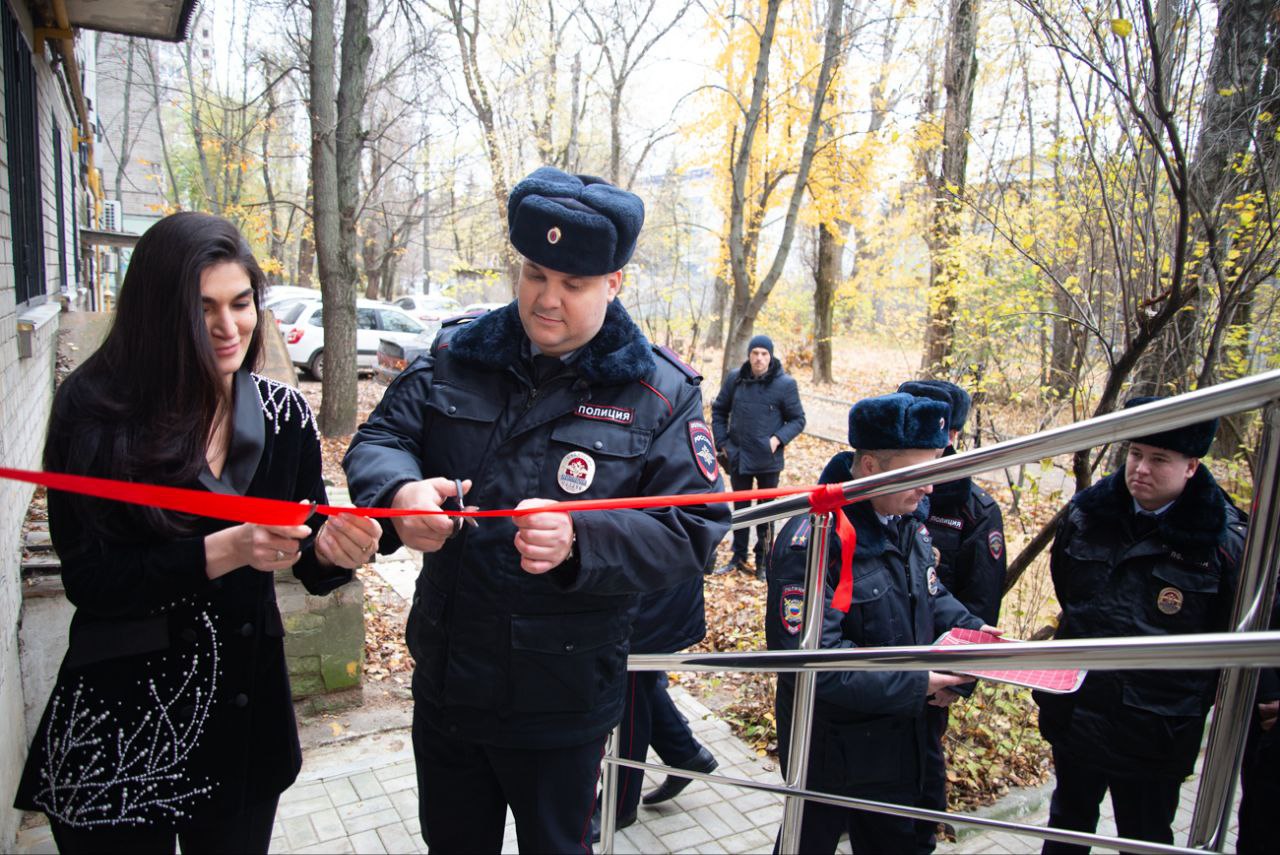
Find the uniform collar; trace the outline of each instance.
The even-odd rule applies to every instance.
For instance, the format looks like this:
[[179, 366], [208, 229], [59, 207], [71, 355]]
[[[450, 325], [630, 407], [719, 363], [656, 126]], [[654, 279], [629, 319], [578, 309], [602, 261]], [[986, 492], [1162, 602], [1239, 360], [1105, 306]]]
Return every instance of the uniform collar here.
[[[574, 352], [573, 367], [581, 377], [591, 383], [618, 384], [639, 380], [649, 376], [656, 369], [651, 346], [640, 330], [630, 318], [620, 300], [614, 299], [608, 306], [601, 330], [586, 344]], [[530, 343], [520, 321], [517, 302], [514, 301], [501, 309], [494, 310], [463, 326], [450, 342], [450, 353], [459, 360], [497, 369], [514, 365], [520, 360]]]
[[[1212, 548], [1226, 537], [1229, 520], [1226, 497], [1205, 465], [1200, 465], [1181, 493], [1160, 515], [1154, 533], [1166, 543], [1181, 549]], [[1122, 464], [1118, 470], [1075, 496], [1072, 502], [1087, 518], [1112, 524], [1115, 520], [1129, 515], [1133, 506], [1133, 499], [1125, 483], [1125, 469]]]

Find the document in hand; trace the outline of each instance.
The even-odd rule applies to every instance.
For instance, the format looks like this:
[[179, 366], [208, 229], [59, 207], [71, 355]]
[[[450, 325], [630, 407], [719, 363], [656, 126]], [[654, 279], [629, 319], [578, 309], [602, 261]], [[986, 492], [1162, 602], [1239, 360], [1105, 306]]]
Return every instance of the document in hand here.
[[[1071, 693], [1079, 689], [1087, 673], [1084, 669], [1062, 670], [1011, 670], [998, 669], [994, 670], [958, 670], [954, 672], [1058, 694]], [[940, 636], [935, 645], [942, 647], [961, 645], [997, 643], [1024, 643], [976, 630], [955, 628]]]

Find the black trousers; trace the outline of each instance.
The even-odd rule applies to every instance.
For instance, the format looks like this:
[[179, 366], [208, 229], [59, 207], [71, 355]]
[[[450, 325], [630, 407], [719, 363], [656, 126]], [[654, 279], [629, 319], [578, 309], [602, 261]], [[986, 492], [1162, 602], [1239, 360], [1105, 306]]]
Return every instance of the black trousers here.
[[[755, 487], [764, 489], [778, 487], [780, 472], [751, 475], [730, 474], [731, 489], [735, 491], [751, 489]], [[750, 532], [750, 528], [743, 528], [733, 531], [733, 558], [745, 563], [748, 551]], [[768, 534], [768, 524], [756, 526], [757, 539], [756, 550], [758, 556], [766, 549]], [[740, 510], [752, 506], [753, 502], [749, 500], [734, 503], [735, 509]]]
[[[909, 819], [833, 806], [810, 801], [804, 804], [798, 852], [804, 855], [830, 855], [835, 852], [841, 833], [848, 832], [853, 855], [909, 855], [915, 850], [915, 822]], [[911, 799], [876, 795], [877, 800], [909, 805]], [[780, 836], [775, 842], [774, 852], [779, 853], [781, 843]]]
[[605, 736], [582, 745], [553, 749], [500, 748], [451, 737], [439, 731], [417, 703], [413, 723], [413, 740], [419, 791], [419, 813], [423, 837], [433, 855], [445, 853], [501, 852], [508, 804], [514, 815], [521, 853], [591, 853], [590, 824]]
[[1262, 731], [1255, 713], [1250, 727], [1241, 770], [1241, 798], [1238, 816], [1238, 831], [1237, 852], [1241, 855], [1267, 855], [1275, 851], [1275, 815], [1280, 803], [1280, 726], [1268, 731]]
[[[1057, 784], [1051, 800], [1048, 826], [1078, 831], [1096, 832], [1102, 798], [1109, 789], [1119, 836], [1159, 843], [1173, 843], [1172, 824], [1177, 809], [1182, 779], [1165, 777], [1120, 778], [1065, 756], [1055, 749], [1053, 755]], [[1045, 840], [1041, 853], [1056, 855], [1085, 855], [1090, 847]]]
[[240, 812], [186, 827], [180, 833], [168, 828], [132, 827], [83, 829], [72, 827], [50, 817], [51, 830], [59, 852], [72, 855], [94, 853], [168, 855], [175, 852], [177, 843], [181, 844], [183, 855], [199, 855], [220, 853], [268, 853], [278, 801], [278, 797], [247, 806]]
[[[697, 756], [702, 747], [693, 735], [686, 720], [676, 708], [667, 691], [668, 679], [666, 672], [630, 672], [620, 738], [620, 757], [643, 762], [651, 745], [665, 765], [678, 766], [687, 765]], [[617, 816], [628, 816], [636, 813], [641, 795], [644, 774], [642, 770], [619, 767]]]
[[[949, 723], [949, 708], [928, 705], [925, 710], [926, 732], [921, 796], [917, 806], [945, 812], [947, 806], [946, 791], [946, 764], [942, 740]], [[917, 854], [926, 855], [935, 851], [937, 842], [937, 822], [920, 820], [916, 824]]]

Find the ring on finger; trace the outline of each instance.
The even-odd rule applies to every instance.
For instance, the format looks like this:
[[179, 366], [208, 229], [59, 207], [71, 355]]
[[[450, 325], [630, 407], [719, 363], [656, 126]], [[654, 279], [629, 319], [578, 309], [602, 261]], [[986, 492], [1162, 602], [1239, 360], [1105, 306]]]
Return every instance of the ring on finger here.
[[275, 552], [275, 559], [278, 561], [283, 560], [286, 554], [281, 550], [277, 549]]

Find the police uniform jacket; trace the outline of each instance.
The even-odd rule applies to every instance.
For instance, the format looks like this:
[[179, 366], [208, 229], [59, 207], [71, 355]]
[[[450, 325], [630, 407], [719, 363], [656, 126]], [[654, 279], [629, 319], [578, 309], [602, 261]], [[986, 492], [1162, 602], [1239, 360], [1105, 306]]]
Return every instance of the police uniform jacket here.
[[699, 576], [669, 588], [641, 595], [638, 599], [632, 625], [630, 648], [632, 653], [668, 653], [682, 650], [700, 642], [706, 635], [704, 588], [703, 578]]
[[[893, 529], [882, 524], [868, 501], [843, 508], [856, 530], [857, 543], [853, 563], [852, 605], [846, 615], [829, 605], [839, 574], [839, 540], [832, 531], [825, 589], [823, 649], [928, 644], [952, 627], [981, 628], [983, 619], [969, 613], [938, 581], [929, 530], [922, 521], [923, 512], [899, 519]], [[927, 671], [826, 671], [818, 674], [809, 775], [810, 786], [848, 794], [877, 793], [905, 799], [918, 790], [924, 751]], [[791, 519], [778, 533], [768, 572], [767, 641], [769, 649], [797, 649], [803, 628], [805, 567], [810, 523], [805, 515]], [[795, 678], [783, 672], [778, 678], [777, 713], [780, 753], [786, 757]]]
[[[1007, 566], [1002, 514], [996, 501], [969, 477], [933, 486], [929, 499], [930, 511], [927, 524], [935, 546], [940, 552], [938, 574], [945, 588], [972, 613], [981, 617], [988, 625], [997, 626]], [[944, 454], [955, 454], [955, 449], [949, 447]]]
[[[15, 802], [17, 808], [40, 811], [76, 828], [130, 827], [141, 824], [178, 829], [238, 811], [245, 804], [270, 799], [290, 786], [300, 769], [301, 758], [283, 645], [284, 629], [276, 603], [273, 574], [243, 567], [212, 581], [207, 577], [203, 537], [233, 523], [198, 519], [190, 536], [162, 540], [122, 521], [123, 506], [49, 491], [50, 534], [61, 561], [66, 596], [75, 607], [68, 648], [30, 749]], [[219, 480], [207, 470], [191, 488], [290, 501], [325, 502], [319, 439], [312, 413], [297, 390], [244, 371], [236, 374], [233, 427], [227, 462]], [[70, 413], [67, 390], [80, 381], [75, 373], [64, 383], [54, 404], [46, 462], [60, 468], [70, 443], [98, 443], [103, 455], [111, 452], [110, 434]], [[351, 570], [320, 567], [309, 540], [292, 570], [312, 594], [323, 594], [351, 580]]]
[[[1228, 627], [1246, 525], [1244, 515], [1231, 505], [1205, 466], [1201, 465], [1172, 506], [1155, 521], [1145, 524], [1135, 513], [1122, 468], [1076, 496], [1056, 534], [1051, 557], [1051, 573], [1063, 614], [1056, 638], [1171, 635], [1223, 631]], [[1180, 777], [1190, 774], [1199, 748], [1204, 722], [1216, 692], [1217, 670], [1091, 671], [1078, 693], [1063, 695], [1036, 693], [1042, 733], [1057, 749], [1085, 763], [1125, 777], [1140, 773]]]
[[[344, 461], [353, 500], [362, 505], [387, 506], [404, 483], [435, 476], [473, 480], [466, 502], [487, 509], [511, 508], [526, 497], [573, 500], [716, 491], [721, 485], [710, 431], [702, 420], [697, 373], [651, 347], [617, 300], [610, 303], [601, 331], [566, 363], [554, 361], [548, 372], [535, 371], [515, 302], [466, 324], [445, 326], [428, 353], [414, 362], [394, 381], [367, 423], [360, 428]], [[415, 698], [445, 733], [496, 746], [550, 748], [580, 745], [606, 733], [620, 720], [630, 628], [637, 595], [697, 578], [728, 527], [729, 510], [718, 505], [574, 513], [575, 556], [545, 575], [525, 573], [513, 544], [516, 528], [509, 518], [483, 519], [425, 558], [405, 635], [415, 662]], [[387, 525], [380, 548], [386, 553], [400, 546], [394, 529]]]
[[[750, 475], [782, 472], [785, 464], [784, 447], [803, 431], [805, 418], [796, 383], [793, 377], [784, 371], [779, 360], [773, 357], [763, 376], [755, 377], [748, 362], [729, 373], [712, 405], [713, 430], [717, 446], [726, 454], [730, 473], [736, 475]], [[776, 452], [770, 450], [770, 436], [776, 436], [780, 443]]]

